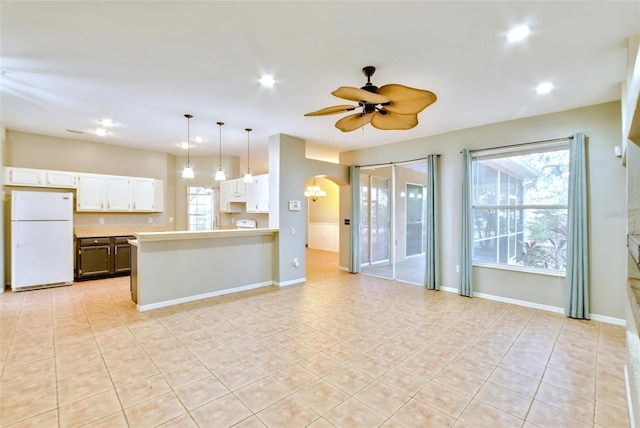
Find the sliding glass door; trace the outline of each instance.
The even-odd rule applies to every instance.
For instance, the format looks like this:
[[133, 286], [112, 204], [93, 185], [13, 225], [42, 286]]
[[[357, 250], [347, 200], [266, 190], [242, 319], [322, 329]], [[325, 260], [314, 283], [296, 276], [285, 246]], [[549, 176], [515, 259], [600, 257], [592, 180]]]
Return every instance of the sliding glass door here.
[[422, 161], [374, 168], [361, 168], [361, 237], [360, 248], [362, 273], [414, 283], [423, 284], [425, 272], [426, 198], [426, 162]]
[[390, 225], [391, 221], [391, 186], [390, 167], [374, 170], [366, 170], [361, 173], [361, 202], [362, 206], [361, 213], [361, 262], [362, 272], [367, 272], [381, 276], [390, 277], [391, 273], [390, 269], [391, 233]]

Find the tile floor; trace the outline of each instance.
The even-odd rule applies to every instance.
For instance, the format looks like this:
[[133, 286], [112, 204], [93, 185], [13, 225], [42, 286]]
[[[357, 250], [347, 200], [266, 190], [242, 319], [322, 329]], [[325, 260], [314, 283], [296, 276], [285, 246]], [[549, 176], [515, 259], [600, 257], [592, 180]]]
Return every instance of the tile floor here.
[[140, 313], [129, 299], [128, 278], [84, 282], [70, 287], [0, 295], [0, 427], [264, 427], [528, 427], [628, 427], [623, 371], [625, 350], [623, 327], [572, 320], [559, 315], [445, 292], [426, 291], [421, 287], [338, 271], [336, 254], [310, 250], [307, 283], [283, 288], [271, 287]]

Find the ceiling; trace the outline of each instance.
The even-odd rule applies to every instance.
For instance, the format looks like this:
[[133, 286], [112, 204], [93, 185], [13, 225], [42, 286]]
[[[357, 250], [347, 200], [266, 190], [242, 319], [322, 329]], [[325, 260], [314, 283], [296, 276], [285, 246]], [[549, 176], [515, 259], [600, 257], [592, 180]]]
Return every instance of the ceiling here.
[[[282, 133], [305, 139], [318, 158], [335, 156], [338, 152], [386, 144], [486, 124], [612, 101], [620, 98], [620, 82], [626, 79], [626, 38], [640, 31], [640, 3], [636, 1], [366, 1], [229, 2], [215, 1], [70, 1], [1, 1], [1, 122], [8, 129], [67, 138], [101, 142], [183, 155], [179, 143], [186, 140], [186, 113], [193, 114], [190, 136], [204, 136], [208, 141], [192, 144], [191, 155], [218, 154], [219, 121], [226, 122], [222, 130], [222, 155], [246, 155], [247, 138], [244, 128], [251, 127], [252, 158], [266, 155], [269, 135]], [[366, 65], [375, 65], [374, 85], [398, 83], [435, 92], [439, 100], [419, 114], [419, 125], [407, 131], [381, 131], [369, 126], [344, 134], [333, 126], [342, 115], [304, 118], [304, 113], [346, 102], [330, 94], [340, 86], [362, 86], [367, 80], [360, 70]], [[504, 39], [507, 31], [518, 24], [529, 24], [533, 33], [523, 42], [510, 44]], [[106, 138], [90, 134], [101, 118], [110, 118], [119, 123]], [[552, 82], [556, 89], [548, 95], [537, 95], [533, 88], [542, 81]], [[257, 80], [266, 72], [277, 79], [274, 88], [262, 88]]]

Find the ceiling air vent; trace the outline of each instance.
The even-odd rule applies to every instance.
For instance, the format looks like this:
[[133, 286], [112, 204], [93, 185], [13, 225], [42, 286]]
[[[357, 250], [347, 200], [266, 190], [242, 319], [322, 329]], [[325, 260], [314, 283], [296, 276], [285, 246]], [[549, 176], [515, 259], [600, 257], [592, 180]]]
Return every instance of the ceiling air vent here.
[[76, 130], [70, 129], [66, 129], [67, 132], [77, 134], [83, 135], [86, 133], [83, 131]]

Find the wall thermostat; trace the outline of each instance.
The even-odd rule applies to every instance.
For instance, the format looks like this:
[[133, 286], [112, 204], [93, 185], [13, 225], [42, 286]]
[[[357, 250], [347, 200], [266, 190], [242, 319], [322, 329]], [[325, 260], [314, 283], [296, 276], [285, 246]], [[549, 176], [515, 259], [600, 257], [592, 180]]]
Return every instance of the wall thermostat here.
[[289, 211], [300, 211], [301, 209], [301, 201], [297, 200], [290, 200], [289, 203]]

